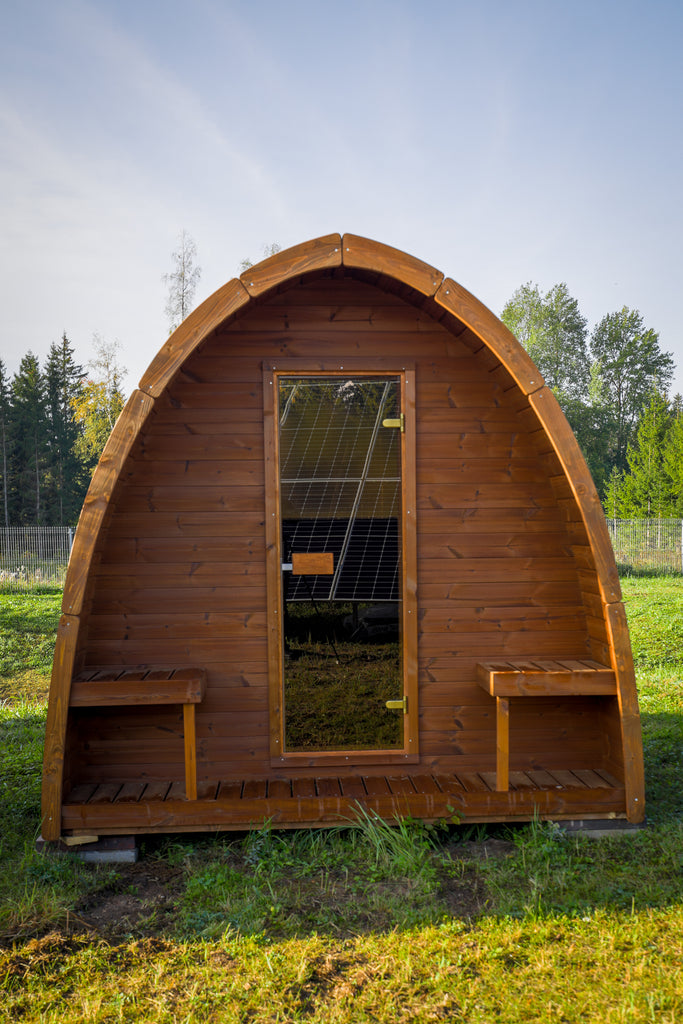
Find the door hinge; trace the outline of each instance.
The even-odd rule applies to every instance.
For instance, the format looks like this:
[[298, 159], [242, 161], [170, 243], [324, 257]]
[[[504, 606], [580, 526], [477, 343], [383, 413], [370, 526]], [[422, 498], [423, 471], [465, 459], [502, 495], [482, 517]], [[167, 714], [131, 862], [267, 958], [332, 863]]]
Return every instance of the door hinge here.
[[399, 700], [392, 700], [386, 701], [386, 705], [387, 709], [391, 709], [402, 710], [404, 714], [408, 714], [408, 699], [406, 694]]
[[387, 418], [382, 421], [382, 426], [388, 428], [398, 428], [403, 434], [405, 431], [405, 416], [402, 412], [398, 418]]

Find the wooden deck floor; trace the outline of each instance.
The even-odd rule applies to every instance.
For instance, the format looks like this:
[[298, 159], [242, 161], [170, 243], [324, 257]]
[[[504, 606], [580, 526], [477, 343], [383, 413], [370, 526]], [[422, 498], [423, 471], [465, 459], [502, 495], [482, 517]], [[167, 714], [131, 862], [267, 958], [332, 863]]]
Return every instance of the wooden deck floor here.
[[496, 772], [461, 772], [450, 774], [385, 775], [294, 778], [199, 783], [197, 800], [186, 800], [184, 783], [157, 781], [91, 783], [74, 786], [61, 810], [63, 831], [95, 831], [99, 834], [133, 832], [216, 830], [256, 827], [269, 820], [276, 827], [310, 827], [320, 823], [332, 825], [353, 821], [358, 805], [387, 819], [405, 815], [423, 819], [455, 818], [471, 821], [498, 821], [528, 818], [536, 814], [559, 818], [624, 816], [624, 785], [603, 769], [545, 770], [511, 771], [509, 792], [496, 792]]

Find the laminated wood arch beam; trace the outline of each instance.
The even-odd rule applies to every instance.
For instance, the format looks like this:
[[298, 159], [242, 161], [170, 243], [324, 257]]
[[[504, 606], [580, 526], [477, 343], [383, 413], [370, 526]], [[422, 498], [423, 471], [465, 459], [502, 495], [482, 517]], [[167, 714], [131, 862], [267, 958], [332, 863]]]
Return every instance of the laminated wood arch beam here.
[[[120, 416], [93, 477], [80, 518], [66, 580], [63, 605], [65, 617], [52, 679], [45, 767], [46, 789], [45, 806], [54, 828], [60, 828], [55, 820], [61, 789], [66, 717], [79, 621], [94, 556], [115, 486], [135, 441], [157, 399], [200, 344], [231, 317], [245, 313], [260, 298], [312, 275], [342, 267], [383, 283], [395, 282], [413, 294], [416, 302], [421, 295], [469, 329], [494, 356], [526, 396], [559, 459], [583, 520], [595, 563], [612, 649], [612, 658], [617, 675], [627, 773], [627, 810], [633, 821], [638, 819], [638, 801], [642, 804], [642, 757], [638, 768], [638, 727], [635, 687], [616, 566], [599, 499], [576, 440], [553, 395], [526, 351], [498, 318], [465, 289], [433, 267], [397, 249], [356, 235], [329, 234], [275, 254], [221, 287], [186, 318], [155, 356]], [[629, 750], [633, 752], [633, 771], [628, 769]]]

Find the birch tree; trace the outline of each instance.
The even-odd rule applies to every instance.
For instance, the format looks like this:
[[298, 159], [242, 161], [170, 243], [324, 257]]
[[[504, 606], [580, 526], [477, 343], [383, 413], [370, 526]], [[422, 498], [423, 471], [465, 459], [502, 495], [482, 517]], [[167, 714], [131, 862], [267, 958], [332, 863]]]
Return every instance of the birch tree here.
[[173, 268], [171, 273], [163, 275], [162, 279], [168, 288], [168, 297], [165, 310], [169, 323], [169, 334], [173, 332], [193, 309], [195, 291], [201, 276], [201, 268], [196, 265], [197, 251], [195, 243], [190, 235], [183, 229], [178, 238], [178, 244], [172, 255]]

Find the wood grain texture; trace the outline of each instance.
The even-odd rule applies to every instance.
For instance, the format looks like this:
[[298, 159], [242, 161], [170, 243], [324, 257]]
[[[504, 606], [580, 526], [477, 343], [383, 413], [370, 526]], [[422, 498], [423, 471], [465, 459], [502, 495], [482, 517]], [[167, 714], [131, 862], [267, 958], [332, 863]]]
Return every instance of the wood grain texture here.
[[237, 279], [232, 279], [216, 291], [198, 307], [192, 311], [168, 339], [154, 358], [140, 380], [139, 389], [153, 397], [159, 396], [190, 355], [206, 336], [228, 317], [250, 301], [249, 293]]
[[184, 703], [183, 708], [184, 735], [185, 780], [186, 794], [188, 800], [197, 800], [197, 756], [195, 703]]
[[334, 554], [331, 552], [293, 552], [291, 558], [292, 570], [292, 575], [333, 575], [334, 571]]
[[258, 296], [275, 287], [282, 282], [296, 276], [314, 271], [341, 265], [341, 235], [331, 234], [295, 246], [274, 255], [250, 268], [241, 275], [240, 280], [251, 296]]
[[621, 601], [621, 590], [612, 546], [606, 524], [603, 509], [593, 481], [575, 437], [551, 390], [546, 387], [530, 396], [529, 400], [552, 443], [583, 519], [594, 560], [603, 601], [608, 603]]
[[42, 835], [47, 840], [57, 840], [61, 832], [61, 802], [64, 771], [65, 746], [70, 687], [79, 629], [79, 620], [76, 616], [62, 615], [59, 622], [52, 669], [46, 726], [43, 762], [42, 809]]
[[69, 702], [71, 707], [105, 707], [135, 705], [201, 703], [206, 691], [207, 670], [195, 668], [155, 670], [115, 670], [97, 671], [92, 668], [79, 674], [72, 683]]
[[402, 568], [402, 617], [404, 691], [408, 704], [408, 714], [404, 716], [405, 750], [415, 757], [419, 754], [419, 720], [418, 651], [419, 647], [418, 628], [419, 609], [418, 600], [418, 565], [417, 542], [418, 520], [416, 493], [416, 467], [417, 463], [416, 442], [417, 410], [415, 370], [411, 368], [402, 374], [402, 387], [401, 403], [405, 418], [405, 429], [402, 446], [402, 495], [403, 505], [402, 528], [403, 553]]
[[342, 238], [344, 266], [367, 269], [400, 281], [425, 295], [435, 295], [443, 279], [443, 274], [422, 261], [399, 250], [372, 240], [346, 233]]
[[497, 792], [483, 771], [425, 774], [413, 776], [410, 785], [393, 788], [390, 776], [338, 777], [336, 785], [327, 783], [324, 794], [318, 791], [315, 777], [291, 779], [290, 785], [271, 787], [265, 779], [249, 779], [240, 783], [206, 787], [209, 797], [184, 801], [181, 787], [170, 786], [165, 800], [141, 799], [133, 803], [126, 802], [123, 784], [114, 783], [97, 788], [87, 801], [65, 803], [64, 826], [76, 833], [88, 831], [99, 834], [114, 834], [123, 832], [196, 831], [261, 827], [265, 818], [275, 827], [306, 827], [329, 824], [347, 824], [357, 813], [358, 803], [369, 813], [391, 821], [399, 817], [450, 820], [456, 811], [465, 821], [512, 821], [537, 816], [556, 819], [619, 816], [624, 794], [617, 781], [589, 769], [560, 769], [571, 785], [563, 786], [554, 772], [539, 770], [515, 774], [516, 786], [508, 792]]
[[612, 669], [586, 659], [564, 659], [482, 662], [477, 665], [477, 682], [493, 697], [504, 697], [572, 695], [615, 695], [617, 691], [615, 674]]
[[455, 316], [469, 328], [497, 357], [515, 381], [523, 394], [527, 395], [539, 389], [545, 383], [540, 372], [515, 337], [495, 315], [464, 288], [448, 277], [443, 282], [435, 297], [436, 302]]
[[510, 703], [508, 698], [497, 696], [496, 701], [496, 790], [506, 792], [509, 788], [509, 766], [510, 750], [509, 746], [510, 716]]
[[636, 823], [644, 820], [645, 809], [642, 737], [636, 682], [625, 610], [622, 602], [606, 606], [606, 620], [614, 671], [617, 678], [617, 688], [620, 716], [627, 812], [630, 821]]
[[106, 511], [120, 473], [142, 426], [154, 405], [154, 399], [136, 389], [130, 397], [118, 419], [104, 449], [88, 490], [80, 516], [71, 553], [63, 594], [62, 611], [69, 615], [79, 615], [83, 606], [83, 597], [90, 573], [92, 558]]

